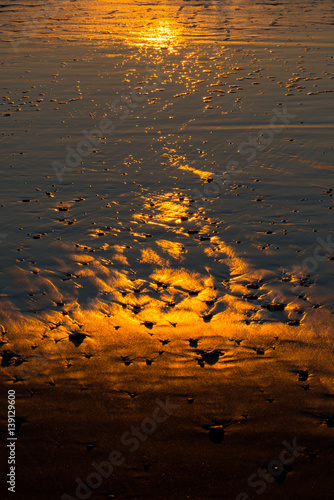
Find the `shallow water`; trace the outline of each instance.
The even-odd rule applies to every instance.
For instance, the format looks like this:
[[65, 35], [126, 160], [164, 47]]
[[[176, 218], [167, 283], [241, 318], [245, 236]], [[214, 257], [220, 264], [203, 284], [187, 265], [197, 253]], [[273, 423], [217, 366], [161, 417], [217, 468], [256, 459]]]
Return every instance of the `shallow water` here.
[[[306, 429], [310, 438], [328, 439], [328, 418], [332, 418], [333, 370], [332, 290], [334, 246], [332, 223], [333, 155], [333, 125], [331, 104], [333, 99], [333, 3], [328, 1], [264, 2], [243, 1], [211, 2], [87, 2], [82, 0], [43, 7], [46, 15], [41, 17], [42, 2], [9, 2], [1, 6], [0, 53], [3, 98], [1, 112], [3, 146], [1, 176], [3, 189], [0, 232], [3, 345], [2, 371], [7, 385], [21, 388], [23, 407], [29, 409], [28, 391], [33, 387], [57, 386], [59, 402], [67, 390], [103, 385], [105, 395], [114, 390], [121, 422], [144, 412], [151, 394], [169, 393], [178, 400], [197, 392], [200, 406], [196, 419], [181, 429], [172, 442], [181, 443], [199, 425], [221, 419], [220, 384], [228, 395], [223, 406], [229, 420], [251, 412], [256, 418], [244, 431], [249, 445], [261, 426], [268, 433], [284, 433], [283, 415], [287, 414], [292, 429]], [[179, 497], [170, 488], [158, 490], [152, 474], [153, 489], [138, 488], [144, 498], [232, 498], [239, 492], [235, 485], [249, 477], [235, 466], [232, 484], [221, 494], [220, 483], [198, 493], [188, 482]], [[123, 391], [143, 393], [143, 408], [124, 416]], [[264, 410], [257, 398], [260, 387], [265, 401], [273, 398], [282, 404], [276, 410]], [[299, 370], [307, 371], [316, 392], [301, 389]], [[113, 130], [98, 130], [104, 117]], [[216, 459], [206, 457], [212, 475]], [[47, 360], [36, 368], [36, 356]], [[31, 427], [39, 421], [31, 416]]]

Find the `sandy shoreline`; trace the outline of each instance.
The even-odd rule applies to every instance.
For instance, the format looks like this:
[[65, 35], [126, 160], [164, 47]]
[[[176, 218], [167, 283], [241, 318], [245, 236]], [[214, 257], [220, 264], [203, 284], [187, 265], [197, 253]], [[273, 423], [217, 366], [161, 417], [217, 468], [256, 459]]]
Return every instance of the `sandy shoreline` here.
[[[1, 498], [27, 500], [96, 498], [201, 499], [251, 500], [255, 498], [329, 500], [332, 496], [334, 407], [333, 338], [333, 274], [334, 270], [332, 104], [334, 87], [332, 23], [333, 7], [329, 1], [238, 2], [141, 2], [62, 2], [56, 10], [30, 2], [1, 5], [0, 59], [2, 98], [0, 109], [2, 148], [1, 168], [0, 291], [1, 455], [5, 470], [1, 477]], [[9, 492], [4, 479], [9, 471], [7, 391], [16, 391], [16, 493]], [[76, 490], [76, 478], [89, 483], [89, 476], [100, 484]], [[115, 461], [113, 474], [99, 479], [109, 467], [110, 459]], [[98, 476], [96, 464], [105, 463]]]
[[[275, 330], [278, 336], [272, 337], [272, 328], [252, 327], [240, 344], [240, 328], [234, 330], [239, 334], [238, 342], [233, 341], [233, 325], [205, 326], [210, 335], [201, 326], [177, 330], [171, 327], [147, 329], [140, 334], [125, 327], [118, 330], [106, 326], [101, 317], [101, 328], [92, 331], [97, 325], [96, 312], [92, 323], [87, 322], [86, 328], [90, 337], [79, 346], [57, 346], [50, 358], [38, 352], [16, 367], [16, 358], [11, 359], [7, 367], [8, 387], [14, 387], [22, 421], [18, 438], [18, 458], [21, 488], [17, 492], [17, 498], [26, 498], [24, 491], [27, 483], [34, 492], [34, 498], [46, 498], [50, 493], [50, 484], [55, 499], [66, 493], [75, 498], [76, 477], [83, 479], [96, 470], [92, 464], [107, 461], [112, 449], [121, 452], [124, 460], [93, 494], [91, 498], [107, 498], [107, 494], [120, 498], [234, 498], [243, 491], [253, 499], [259, 486], [247, 486], [249, 476], [279, 457], [284, 441], [292, 443], [295, 437], [298, 446], [304, 448], [291, 464], [286, 465], [283, 482], [268, 483], [266, 494], [275, 499], [287, 494], [301, 499], [307, 490], [308, 498], [330, 498], [327, 480], [333, 457], [330, 437], [333, 425], [331, 395], [332, 374], [323, 367], [332, 365], [325, 345], [321, 356], [315, 331], [313, 335], [317, 353], [312, 346], [310, 335], [312, 324], [300, 328], [297, 337], [293, 326]], [[171, 409], [166, 420], [152, 427], [152, 423], [141, 423], [151, 418], [158, 400], [163, 403], [170, 402]], [[137, 439], [138, 449], [124, 434], [142, 426], [148, 430], [149, 438]], [[15, 379], [21, 372], [24, 382]], [[52, 331], [44, 343], [52, 341]], [[319, 316], [314, 325], [319, 328]]]

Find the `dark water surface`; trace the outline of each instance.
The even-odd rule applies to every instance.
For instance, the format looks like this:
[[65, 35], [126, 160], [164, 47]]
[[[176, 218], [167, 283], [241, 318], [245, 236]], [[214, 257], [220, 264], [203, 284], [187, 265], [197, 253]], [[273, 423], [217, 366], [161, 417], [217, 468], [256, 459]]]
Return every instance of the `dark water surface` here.
[[[60, 498], [65, 491], [74, 497], [77, 477], [85, 478], [93, 469], [91, 463], [106, 460], [112, 448], [121, 449], [127, 461], [92, 494], [92, 498], [235, 498], [241, 492], [257, 498], [256, 488], [246, 482], [250, 475], [280, 455], [283, 440], [296, 439], [305, 450], [279, 477], [269, 473], [263, 498], [331, 499], [329, 479], [333, 442], [333, 268], [334, 264], [333, 205], [333, 3], [329, 1], [225, 1], [116, 2], [79, 0], [72, 2], [5, 1], [0, 7], [1, 134], [2, 138], [0, 260], [3, 392], [14, 387], [17, 393], [17, 410], [23, 421], [17, 446], [21, 467], [17, 474], [18, 499]], [[122, 433], [151, 416], [158, 398], [169, 397], [178, 408], [133, 454], [121, 439]], [[5, 432], [0, 443], [6, 458]], [[0, 426], [6, 431], [5, 415]]]

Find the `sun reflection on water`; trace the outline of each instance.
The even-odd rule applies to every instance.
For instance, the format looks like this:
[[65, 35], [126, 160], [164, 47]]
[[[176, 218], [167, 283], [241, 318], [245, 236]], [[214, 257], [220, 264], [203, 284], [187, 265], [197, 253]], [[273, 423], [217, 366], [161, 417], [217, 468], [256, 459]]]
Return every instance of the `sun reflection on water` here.
[[138, 45], [142, 45], [153, 48], [159, 48], [164, 50], [168, 50], [168, 52], [175, 52], [176, 47], [181, 41], [182, 31], [180, 25], [179, 25], [171, 19], [159, 19], [148, 22], [138, 33], [136, 38]]

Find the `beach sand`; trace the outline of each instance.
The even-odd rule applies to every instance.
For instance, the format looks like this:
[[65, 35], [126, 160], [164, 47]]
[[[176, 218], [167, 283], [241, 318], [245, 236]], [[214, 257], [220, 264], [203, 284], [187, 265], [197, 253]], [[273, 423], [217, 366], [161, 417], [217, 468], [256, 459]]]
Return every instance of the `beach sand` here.
[[[333, 303], [334, 241], [333, 228], [333, 4], [329, 0], [268, 2], [251, 0], [142, 2], [66, 1], [44, 4], [28, 0], [1, 5], [0, 56], [2, 99], [0, 110], [2, 147], [1, 165], [0, 290], [1, 456], [1, 498], [22, 500], [139, 498], [146, 499], [331, 499], [334, 442]], [[8, 490], [6, 475], [9, 471], [7, 393], [16, 390], [16, 494]]]

